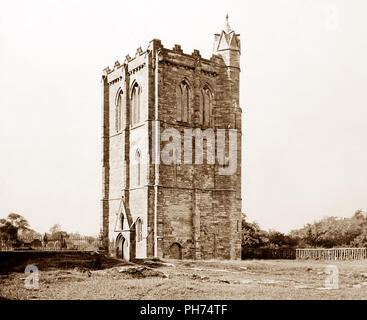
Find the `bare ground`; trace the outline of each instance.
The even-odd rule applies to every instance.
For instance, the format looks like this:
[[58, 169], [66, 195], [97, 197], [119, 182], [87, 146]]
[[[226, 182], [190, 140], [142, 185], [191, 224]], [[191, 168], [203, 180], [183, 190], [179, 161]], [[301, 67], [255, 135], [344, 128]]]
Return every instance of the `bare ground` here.
[[[83, 261], [62, 261], [49, 263], [41, 259], [32, 262], [39, 267], [39, 290], [30, 290], [25, 288], [25, 274], [19, 270], [5, 274], [0, 275], [0, 297], [4, 299], [156, 299], [280, 299], [367, 299], [367, 260], [361, 261], [312, 261], [278, 260], [214, 261], [181, 261], [175, 260], [153, 261], [141, 261], [134, 264], [115, 259], [102, 259], [98, 268], [89, 262], [83, 265]], [[339, 272], [339, 289], [325, 290], [325, 267], [330, 264], [337, 265]]]

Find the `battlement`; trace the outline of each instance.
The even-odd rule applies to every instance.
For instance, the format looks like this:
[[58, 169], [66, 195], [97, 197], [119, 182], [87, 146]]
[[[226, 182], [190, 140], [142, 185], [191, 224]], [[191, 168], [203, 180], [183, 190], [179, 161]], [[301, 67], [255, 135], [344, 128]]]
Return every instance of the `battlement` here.
[[202, 57], [199, 50], [195, 49], [193, 50], [192, 54], [184, 53], [180, 44], [175, 44], [172, 49], [166, 48], [162, 45], [161, 40], [157, 39], [154, 39], [149, 42], [147, 49], [143, 51], [141, 47], [138, 47], [133, 58], [128, 54], [126, 55], [123, 63], [121, 64], [117, 59], [112, 70], [108, 65], [103, 71], [103, 75], [107, 76], [115, 70], [125, 67], [132, 63], [141, 56], [145, 56], [151, 52], [156, 53], [164, 57], [159, 61], [163, 61], [167, 56], [167, 55], [172, 57], [172, 54], [185, 57], [190, 59], [196, 61], [200, 60], [200, 62], [208, 65], [218, 66], [223, 65], [223, 60], [220, 55], [214, 54], [208, 59]]
[[183, 51], [181, 47], [181, 45], [177, 44], [176, 43], [172, 49], [164, 48], [162, 45], [162, 49], [166, 51], [167, 52], [171, 52], [187, 57], [194, 59], [199, 59], [204, 62], [211, 63], [215, 62], [213, 63], [221, 64], [221, 57], [218, 55], [212, 54], [212, 55], [209, 59], [205, 58], [202, 57], [199, 50], [195, 49], [193, 51], [191, 54], [185, 53]]

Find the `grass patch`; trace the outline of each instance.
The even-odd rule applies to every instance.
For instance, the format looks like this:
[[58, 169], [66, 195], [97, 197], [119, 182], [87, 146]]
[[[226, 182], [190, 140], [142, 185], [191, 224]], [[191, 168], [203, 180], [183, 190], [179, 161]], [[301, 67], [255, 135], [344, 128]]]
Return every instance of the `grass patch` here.
[[[40, 275], [39, 290], [28, 290], [24, 288], [24, 269], [18, 272], [13, 272], [0, 276], [0, 296], [4, 299], [147, 299], [151, 300], [162, 299], [218, 299], [222, 300], [231, 299], [367, 299], [367, 280], [362, 273], [367, 273], [367, 261], [309, 261], [287, 260], [205, 261], [155, 260], [140, 260], [133, 263], [127, 264], [120, 260], [108, 258], [101, 258], [99, 269], [93, 263], [93, 257], [72, 257], [65, 255], [55, 259], [50, 257], [32, 261], [40, 268]], [[339, 272], [339, 290], [321, 290], [325, 285], [325, 267], [330, 264], [337, 265]], [[141, 274], [136, 278], [136, 272], [127, 265], [137, 269]], [[126, 272], [120, 270], [133, 270]], [[161, 274], [167, 275], [166, 279]]]

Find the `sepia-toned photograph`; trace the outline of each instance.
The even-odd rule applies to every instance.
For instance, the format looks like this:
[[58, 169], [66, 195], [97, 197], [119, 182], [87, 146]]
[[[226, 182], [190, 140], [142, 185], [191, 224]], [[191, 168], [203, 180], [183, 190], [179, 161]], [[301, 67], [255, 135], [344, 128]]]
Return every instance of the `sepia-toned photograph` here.
[[48, 0], [16, 1], [2, 0], [0, 9], [0, 300], [142, 300], [133, 311], [136, 319], [190, 318], [199, 315], [205, 318], [227, 317], [235, 311], [230, 301], [270, 300], [367, 300], [367, 2], [360, 0], [252, 0], [204, 1]]

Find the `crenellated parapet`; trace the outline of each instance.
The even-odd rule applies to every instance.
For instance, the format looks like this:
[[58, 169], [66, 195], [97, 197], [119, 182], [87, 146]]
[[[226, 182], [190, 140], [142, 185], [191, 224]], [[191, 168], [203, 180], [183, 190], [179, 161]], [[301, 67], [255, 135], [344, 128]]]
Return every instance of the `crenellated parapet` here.
[[[126, 55], [123, 63], [121, 64], [117, 59], [112, 70], [108, 66], [103, 70], [103, 74], [107, 76], [114, 73], [118, 73], [121, 68], [127, 67], [129, 75], [138, 72], [146, 66], [146, 56], [150, 54], [159, 54], [158, 62], [163, 64], [185, 69], [190, 70], [194, 70], [199, 67], [201, 72], [207, 76], [216, 77], [219, 75], [220, 70], [225, 64], [223, 59], [220, 54], [214, 54], [208, 59], [202, 57], [199, 50], [196, 49], [190, 54], [183, 52], [181, 45], [177, 44], [171, 49], [164, 47], [159, 39], [153, 39], [149, 44], [146, 50], [143, 51], [141, 47], [137, 48], [135, 55], [132, 57], [128, 54]], [[119, 77], [115, 77], [111, 75], [110, 78], [109, 83], [113, 84], [117, 82]]]

